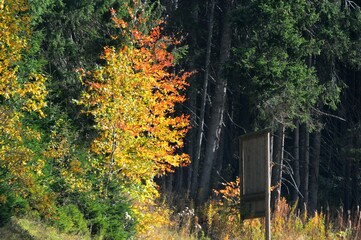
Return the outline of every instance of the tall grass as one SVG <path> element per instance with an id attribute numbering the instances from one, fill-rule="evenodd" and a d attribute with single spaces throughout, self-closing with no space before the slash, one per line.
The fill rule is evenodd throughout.
<path id="1" fill-rule="evenodd" d="M 265 227 L 264 218 L 246 220 L 241 221 L 238 209 L 234 205 L 220 204 L 219 200 L 211 200 L 201 209 L 197 211 L 187 208 L 173 216 L 172 220 L 176 222 L 175 227 L 167 229 L 177 237 L 169 239 L 212 239 L 223 240 L 238 239 L 243 240 L 264 239 Z M 304 240 L 313 240 L 356 239 L 361 239 L 361 212 L 358 208 L 353 214 L 349 213 L 345 215 L 341 210 L 337 211 L 336 216 L 328 212 L 317 212 L 311 215 L 306 212 L 300 213 L 297 208 L 288 204 L 284 198 L 278 204 L 276 209 L 272 214 L 271 225 L 272 239 L 278 240 L 293 240 L 297 239 Z"/>
<path id="2" fill-rule="evenodd" d="M 197 209 L 193 209 L 193 204 L 179 197 L 173 197 L 172 202 L 181 208 L 172 208 L 169 225 L 157 232 L 157 239 L 181 239 L 185 240 L 200 239 L 210 239 L 223 240 L 238 239 L 242 240 L 265 239 L 265 224 L 263 218 L 247 220 L 242 220 L 240 214 L 239 208 L 240 207 L 238 182 L 226 183 L 224 189 L 216 192 L 216 197 Z M 305 211 L 301 213 L 296 206 L 298 204 L 289 205 L 285 199 L 281 199 L 276 205 L 276 209 L 272 212 L 271 225 L 271 229 L 272 239 L 278 240 L 313 240 L 356 239 L 361 239 L 361 210 L 358 208 L 353 211 L 343 212 L 341 208 L 334 211 L 329 210 L 312 213 Z"/>

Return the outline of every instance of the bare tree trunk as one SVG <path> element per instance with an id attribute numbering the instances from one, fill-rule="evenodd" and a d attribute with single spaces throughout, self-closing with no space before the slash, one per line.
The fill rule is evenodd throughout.
<path id="1" fill-rule="evenodd" d="M 293 154 L 292 168 L 293 172 L 293 184 L 295 185 L 293 189 L 292 190 L 292 200 L 293 202 L 297 202 L 299 198 L 300 177 L 299 154 L 300 151 L 299 146 L 299 123 L 298 121 L 295 123 L 296 127 L 294 130 Z"/>
<path id="2" fill-rule="evenodd" d="M 223 13 L 222 35 L 221 40 L 220 48 L 219 67 L 217 74 L 216 80 L 215 97 L 211 112 L 211 118 L 209 126 L 208 136 L 207 143 L 205 149 L 205 160 L 203 165 L 203 169 L 200 181 L 197 198 L 199 204 L 204 203 L 209 196 L 210 192 L 210 184 L 211 172 L 215 158 L 216 158 L 217 150 L 219 146 L 219 142 L 223 123 L 224 114 L 226 98 L 226 94 L 227 82 L 223 72 L 223 67 L 229 57 L 231 44 L 231 28 L 229 18 L 229 11 L 231 6 L 231 1 L 227 0 L 229 1 L 225 1 L 225 7 Z"/>
<path id="3" fill-rule="evenodd" d="M 276 135 L 274 137 L 274 146 L 273 157 L 272 178 L 272 186 L 275 187 L 272 193 L 272 205 L 270 206 L 275 206 L 275 205 L 280 199 L 281 194 L 282 178 L 283 159 L 284 157 L 284 140 L 285 128 L 283 124 L 279 122 L 277 129 Z"/>
<path id="4" fill-rule="evenodd" d="M 309 133 L 306 124 L 301 124 L 300 129 L 300 192 L 302 195 L 300 199 L 300 207 L 302 211 L 303 211 L 307 210 L 309 193 L 309 188 L 308 190 L 309 182 Z"/>
<path id="5" fill-rule="evenodd" d="M 319 174 L 320 157 L 321 143 L 321 131 L 319 130 L 314 133 L 312 153 L 312 157 L 310 160 L 310 172 L 309 193 L 309 199 L 310 213 L 313 214 L 317 209 L 318 194 Z"/>
<path id="6" fill-rule="evenodd" d="M 203 90 L 202 97 L 200 114 L 199 119 L 199 123 L 196 141 L 196 150 L 195 157 L 193 160 L 193 171 L 192 175 L 191 194 L 192 197 L 195 197 L 198 186 L 198 181 L 199 167 L 201 155 L 202 145 L 204 134 L 204 130 L 205 112 L 208 89 L 209 72 L 210 66 L 210 60 L 212 41 L 213 32 L 214 18 L 214 14 L 215 0 L 212 0 L 210 7 L 210 15 L 208 25 L 207 47 L 206 51 L 205 70 L 203 84 Z"/>

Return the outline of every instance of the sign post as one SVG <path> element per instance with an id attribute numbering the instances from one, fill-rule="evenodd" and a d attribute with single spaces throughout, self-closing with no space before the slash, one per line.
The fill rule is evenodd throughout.
<path id="1" fill-rule="evenodd" d="M 265 240 L 271 240 L 270 222 L 270 190 L 271 168 L 270 162 L 271 144 L 271 131 L 267 129 L 262 131 L 246 134 L 240 137 L 240 158 L 241 194 L 241 218 L 245 219 L 265 217 Z"/>

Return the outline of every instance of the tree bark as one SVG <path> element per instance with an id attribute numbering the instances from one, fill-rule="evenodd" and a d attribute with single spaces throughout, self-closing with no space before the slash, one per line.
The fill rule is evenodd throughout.
<path id="1" fill-rule="evenodd" d="M 271 206 L 275 206 L 275 205 L 280 199 L 281 194 L 282 178 L 283 159 L 284 157 L 284 140 L 285 128 L 283 124 L 279 122 L 277 129 L 276 134 L 274 137 L 274 146 L 273 157 L 272 178 L 272 182 L 271 184 L 274 189 L 272 193 L 272 201 Z"/>
<path id="2" fill-rule="evenodd" d="M 225 140 L 225 135 L 224 128 L 221 132 L 219 147 L 217 153 L 216 161 L 214 165 L 214 171 L 213 173 L 215 174 L 213 178 L 212 177 L 213 181 L 211 186 L 214 190 L 215 189 L 220 185 L 218 185 L 220 181 L 221 175 L 220 176 L 223 167 L 224 155 L 225 155 L 224 151 L 226 138 Z"/>
<path id="3" fill-rule="evenodd" d="M 319 176 L 320 155 L 321 145 L 321 131 L 319 130 L 314 133 L 312 152 L 312 157 L 310 160 L 310 172 L 309 193 L 309 209 L 311 214 L 313 214 L 317 209 L 318 194 Z"/>
<path id="4" fill-rule="evenodd" d="M 297 202 L 299 198 L 300 177 L 299 154 L 300 150 L 299 141 L 299 123 L 297 120 L 295 124 L 296 126 L 295 130 L 294 128 L 293 147 L 293 159 L 292 163 L 293 177 L 293 184 L 295 185 L 292 190 L 292 200 L 293 202 Z"/>
<path id="5" fill-rule="evenodd" d="M 175 177 L 174 190 L 178 193 L 180 193 L 182 191 L 183 187 L 183 181 L 184 169 L 182 167 L 178 167 L 180 168 L 176 169 L 175 173 Z"/>
<path id="6" fill-rule="evenodd" d="M 300 207 L 302 211 L 303 211 L 307 210 L 309 198 L 309 191 L 308 187 L 309 183 L 309 133 L 306 124 L 301 124 L 300 129 L 300 192 L 302 196 L 301 195 L 300 202 Z"/>
<path id="7" fill-rule="evenodd" d="M 191 196 L 194 198 L 196 194 L 196 191 L 198 187 L 198 183 L 199 167 L 201 156 L 202 144 L 204 136 L 204 128 L 205 114 L 206 102 L 208 90 L 209 73 L 210 65 L 210 61 L 212 41 L 213 32 L 214 18 L 214 14 L 215 0 L 211 0 L 210 13 L 208 25 L 207 47 L 206 51 L 205 68 L 203 84 L 203 91 L 202 95 L 201 108 L 200 112 L 198 129 L 196 141 L 196 150 L 195 157 L 193 160 L 193 170 L 192 177 L 191 192 Z"/>
<path id="8" fill-rule="evenodd" d="M 350 157 L 346 157 L 346 160 L 344 166 L 344 201 L 343 199 L 344 205 L 344 211 L 346 214 L 349 209 L 350 211 L 351 206 L 351 168 L 352 158 Z"/>
<path id="9" fill-rule="evenodd" d="M 193 165 L 194 165 L 193 161 L 195 158 L 195 147 L 193 143 L 193 142 L 196 137 L 196 132 L 197 118 L 196 114 L 197 96 L 197 89 L 190 89 L 188 92 L 188 96 L 189 101 L 187 103 L 188 107 L 190 110 L 190 124 L 192 127 L 189 131 L 187 135 L 185 144 L 186 150 L 190 157 L 191 161 L 185 172 L 186 174 L 186 186 L 187 198 L 191 196 L 191 189 L 193 170 Z"/>
<path id="10" fill-rule="evenodd" d="M 359 185 L 358 177 L 360 173 L 359 168 L 360 168 L 359 163 L 359 158 L 357 157 L 353 159 L 352 164 L 351 174 L 352 180 L 351 191 L 352 197 L 351 206 L 358 206 L 359 204 L 358 200 L 359 198 L 358 194 L 359 190 L 358 184 Z"/>
<path id="11" fill-rule="evenodd" d="M 208 136 L 207 143 L 205 147 L 205 158 L 197 197 L 197 201 L 200 205 L 205 202 L 209 196 L 210 192 L 210 184 L 211 172 L 216 156 L 220 138 L 223 123 L 226 97 L 227 81 L 224 75 L 224 71 L 223 67 L 226 62 L 229 58 L 230 51 L 231 45 L 231 29 L 229 17 L 229 12 L 231 5 L 231 1 L 227 0 L 229 1 L 225 1 L 225 6 L 223 12 L 223 18 L 221 42 L 220 47 L 219 68 L 217 74 L 216 80 L 215 97 L 211 112 L 211 118 L 209 126 Z"/>

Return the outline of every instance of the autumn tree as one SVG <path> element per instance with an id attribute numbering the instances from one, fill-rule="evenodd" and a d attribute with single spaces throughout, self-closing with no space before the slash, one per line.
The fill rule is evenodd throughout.
<path id="1" fill-rule="evenodd" d="M 31 143 L 40 140 L 40 133 L 33 128 L 30 122 L 25 120 L 32 114 L 44 117 L 42 109 L 46 104 L 44 99 L 47 93 L 45 86 L 45 79 L 43 75 L 30 70 L 20 72 L 21 65 L 23 60 L 22 55 L 31 48 L 27 40 L 31 33 L 30 18 L 27 12 L 28 8 L 27 1 L 20 0 L 16 1 L 0 1 L 0 26 L 2 30 L 0 34 L 0 59 L 1 63 L 0 70 L 0 132 L 1 136 L 0 145 L 0 188 L 7 188 L 16 195 L 25 198 L 34 195 L 31 201 L 33 201 L 33 207 L 37 207 L 40 211 L 47 212 L 49 207 L 46 194 L 41 197 L 42 188 L 36 182 L 36 172 L 41 171 L 42 165 L 42 161 L 37 156 L 36 150 L 31 148 Z M 11 193 L 0 194 L 0 199 L 1 205 L 6 204 L 7 198 Z"/>
<path id="2" fill-rule="evenodd" d="M 110 47 L 105 47 L 102 57 L 106 64 L 90 72 L 82 71 L 82 80 L 86 89 L 83 93 L 79 103 L 85 106 L 86 112 L 93 117 L 98 135 L 92 143 L 91 150 L 98 157 L 93 166 L 99 171 L 99 176 L 102 180 L 99 189 L 106 198 L 110 184 L 118 184 L 120 188 L 125 186 L 131 197 L 140 204 L 151 202 L 158 195 L 157 188 L 154 178 L 172 170 L 173 168 L 188 163 L 188 156 L 177 151 L 183 147 L 183 138 L 187 130 L 188 121 L 186 115 L 177 115 L 175 108 L 176 104 L 184 101 L 185 99 L 182 93 L 187 85 L 185 81 L 189 74 L 183 73 L 176 74 L 170 71 L 174 68 L 174 57 L 167 47 L 178 43 L 175 39 L 162 35 L 161 21 L 147 33 L 140 30 L 140 26 L 147 21 L 144 15 L 129 9 L 130 18 L 138 20 L 129 23 L 116 17 L 116 12 L 112 10 L 113 19 L 116 25 L 123 30 L 123 34 L 128 40 L 128 44 L 118 49 Z"/>

